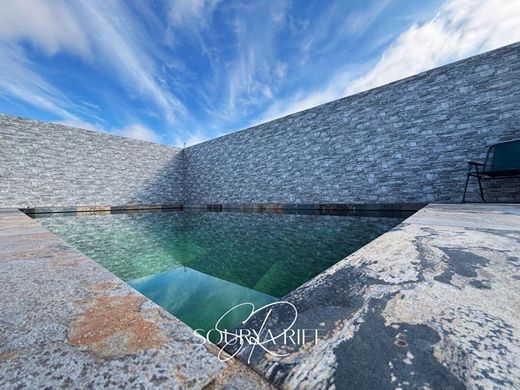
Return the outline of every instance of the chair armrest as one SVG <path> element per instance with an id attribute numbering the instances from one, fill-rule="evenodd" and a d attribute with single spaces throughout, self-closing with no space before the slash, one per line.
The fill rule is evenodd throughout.
<path id="1" fill-rule="evenodd" d="M 471 165 L 480 166 L 484 166 L 485 164 L 481 162 L 473 161 L 468 161 L 468 164 Z"/>

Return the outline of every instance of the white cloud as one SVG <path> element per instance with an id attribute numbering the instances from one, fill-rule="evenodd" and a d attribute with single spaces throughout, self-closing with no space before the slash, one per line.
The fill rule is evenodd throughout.
<path id="1" fill-rule="evenodd" d="M 66 2 L 59 0 L 3 0 L 0 9 L 0 40 L 12 41 L 25 40 L 39 48 L 48 55 L 53 55 L 62 50 L 71 51 L 86 57 L 90 50 L 86 35 L 82 30 L 77 17 L 71 10 Z"/>
<path id="2" fill-rule="evenodd" d="M 84 129 L 101 132 L 107 132 L 104 127 L 100 124 L 93 123 L 79 119 L 74 118 L 72 119 L 68 119 L 59 121 L 55 121 L 55 123 L 61 124 L 67 126 Z"/>
<path id="3" fill-rule="evenodd" d="M 161 137 L 153 130 L 140 124 L 133 124 L 120 128 L 113 128 L 109 130 L 99 123 L 93 123 L 77 119 L 68 119 L 66 120 L 58 121 L 54 122 L 60 124 L 67 126 L 112 134 L 134 139 L 158 143 L 161 143 Z"/>
<path id="4" fill-rule="evenodd" d="M 105 61 L 110 64 L 114 73 L 125 85 L 131 91 L 141 96 L 145 96 L 152 99 L 162 110 L 167 120 L 173 122 L 178 116 L 187 114 L 185 107 L 161 82 L 161 77 L 157 72 L 158 66 L 155 62 L 155 50 L 159 51 L 152 38 L 143 31 L 126 8 L 124 2 L 116 1 L 107 2 L 102 1 L 89 0 L 75 3 L 78 8 L 78 13 L 82 14 L 93 45 L 99 52 L 100 57 Z"/>
<path id="5" fill-rule="evenodd" d="M 301 57 L 300 61 L 302 64 L 315 61 L 317 55 L 330 56 L 331 51 L 344 47 L 345 42 L 361 36 L 377 19 L 381 13 L 385 10 L 392 0 L 375 0 L 377 1 L 366 2 L 359 10 L 351 12 L 346 17 L 344 9 L 348 2 L 331 2 L 327 11 L 318 16 L 305 28 L 309 31 L 301 38 Z"/>
<path id="6" fill-rule="evenodd" d="M 62 93 L 43 78 L 34 70 L 35 66 L 30 60 L 28 60 L 23 49 L 14 44 L 5 43 L 0 40 L 0 52 L 2 56 L 0 63 L 0 95 L 8 99 L 15 98 L 39 108 L 55 114 L 61 118 L 74 119 L 75 115 L 71 112 L 79 108 L 71 102 Z"/>
<path id="7" fill-rule="evenodd" d="M 377 18 L 382 12 L 390 3 L 393 0 L 380 0 L 372 3 L 365 9 L 361 11 L 357 11 L 350 14 L 346 19 L 345 23 L 343 24 L 344 36 L 359 36 L 364 32 L 375 22 Z"/>
<path id="8" fill-rule="evenodd" d="M 148 128 L 138 124 L 134 124 L 129 126 L 128 126 L 118 130 L 112 130 L 111 133 L 112 133 L 126 137 L 151 142 L 160 143 L 160 137 L 152 130 Z"/>
<path id="9" fill-rule="evenodd" d="M 345 94 L 351 94 L 381 85 L 481 52 L 493 49 L 520 40 L 520 2 L 507 0 L 487 0 L 483 1 L 467 0 L 449 0 L 441 8 L 437 16 L 427 23 L 420 25 L 414 25 L 398 37 L 394 43 L 388 48 L 374 68 L 345 88 Z"/>
<path id="10" fill-rule="evenodd" d="M 284 26 L 283 22 L 291 4 L 287 1 L 278 1 L 265 4 L 249 3 L 237 10 L 236 17 L 232 22 L 232 27 L 235 34 L 235 44 L 236 50 L 235 57 L 215 76 L 220 80 L 225 80 L 224 88 L 226 92 L 223 99 L 226 103 L 224 107 L 219 107 L 213 115 L 227 121 L 240 115 L 242 117 L 247 116 L 250 110 L 256 110 L 257 106 L 272 98 L 279 84 L 288 72 L 288 64 L 277 59 L 278 33 Z"/>
<path id="11" fill-rule="evenodd" d="M 278 61 L 274 66 L 274 72 L 275 76 L 279 79 L 284 79 L 287 75 L 288 71 L 288 67 L 287 63 L 280 61 Z"/>
<path id="12" fill-rule="evenodd" d="M 252 124 L 258 124 L 298 112 L 337 99 L 343 95 L 343 88 L 344 82 L 339 81 L 339 79 L 346 76 L 346 75 L 340 75 L 335 81 L 330 83 L 326 88 L 308 93 L 299 93 L 291 99 L 285 100 L 277 100 L 263 113 L 259 119 L 255 120 Z"/>
<path id="13" fill-rule="evenodd" d="M 146 34 L 122 1 L 107 1 L 88 0 L 69 2 L 58 0 L 4 0 L 0 8 L 0 42 L 10 46 L 10 61 L 15 62 L 18 73 L 16 80 L 9 82 L 9 90 L 12 95 L 37 107 L 68 118 L 72 116 L 63 105 L 59 104 L 63 97 L 44 77 L 33 71 L 21 46 L 13 49 L 20 41 L 27 42 L 47 55 L 52 55 L 62 52 L 80 56 L 90 62 L 96 60 L 96 64 L 103 66 L 108 65 L 111 72 L 122 81 L 129 94 L 150 99 L 154 102 L 167 120 L 172 122 L 180 116 L 188 115 L 184 106 L 170 90 L 164 85 L 157 61 L 159 50 L 150 36 Z M 0 72 L 9 73 L 9 66 L 2 60 Z M 19 57 L 13 58 L 16 53 Z"/>
<path id="14" fill-rule="evenodd" d="M 86 121 L 80 118 L 84 114 L 89 117 L 96 117 L 93 111 L 98 109 L 87 103 L 75 104 L 39 72 L 36 64 L 31 61 L 26 50 L 20 45 L 20 41 L 28 42 L 35 48 L 48 55 L 65 52 L 80 56 L 90 61 L 88 57 L 91 52 L 110 64 L 114 73 L 126 81 L 128 87 L 138 93 L 152 98 L 170 119 L 184 109 L 173 95 L 163 89 L 153 71 L 154 67 L 153 59 L 149 55 L 146 40 L 140 33 L 139 27 L 134 24 L 121 3 L 114 2 L 94 5 L 93 1 L 69 3 L 60 0 L 46 1 L 21 0 L 17 1 L 6 0 L 0 9 L 0 52 L 2 56 L 0 63 L 0 95 L 8 99 L 18 99 L 55 115 L 60 119 L 55 122 L 70 126 L 111 133 L 131 138 L 160 143 L 161 137 L 151 129 L 139 124 L 134 124 L 121 128 L 106 129 L 103 124 Z"/>
<path id="15" fill-rule="evenodd" d="M 344 69 L 332 75 L 327 85 L 320 90 L 301 92 L 291 99 L 277 100 L 267 109 L 255 123 L 273 119 L 306 109 L 346 96 L 404 78 L 438 66 L 482 52 L 500 47 L 520 40 L 520 1 L 500 0 L 448 0 L 442 6 L 436 16 L 426 23 L 419 25 L 415 24 L 398 36 L 384 52 L 378 62 L 369 70 L 357 78 L 353 69 Z"/>
<path id="16" fill-rule="evenodd" d="M 195 27 L 195 28 L 200 27 L 200 23 L 205 24 L 205 20 L 211 15 L 213 11 L 218 4 L 220 0 L 173 0 L 170 5 L 169 16 L 174 26 L 178 27 L 182 26 Z"/>

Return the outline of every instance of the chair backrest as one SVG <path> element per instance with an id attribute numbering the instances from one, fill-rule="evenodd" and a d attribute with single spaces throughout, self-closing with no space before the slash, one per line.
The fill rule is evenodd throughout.
<path id="1" fill-rule="evenodd" d="M 520 169 L 520 140 L 515 140 L 517 141 L 512 141 L 496 144 L 490 147 L 488 154 L 489 159 L 489 153 L 492 153 L 490 164 L 488 170 L 493 171 L 499 171 L 515 169 Z"/>

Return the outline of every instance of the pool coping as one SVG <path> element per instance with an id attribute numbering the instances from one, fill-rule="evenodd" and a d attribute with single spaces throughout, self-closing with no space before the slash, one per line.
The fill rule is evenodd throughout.
<path id="1" fill-rule="evenodd" d="M 257 347 L 245 347 L 236 354 L 243 361 L 249 362 L 262 375 L 283 388 L 413 388 L 520 387 L 520 224 L 520 205 L 502 204 L 430 204 L 401 223 L 287 295 L 282 299 L 297 307 L 298 317 L 293 329 L 320 329 L 324 334 L 316 345 L 281 347 L 270 342 L 263 346 L 282 356 L 274 356 Z M 291 310 L 281 308 L 272 314 L 267 327 L 276 335 L 281 333 L 294 317 Z M 250 320 L 253 328 L 262 323 L 265 316 Z"/>
<path id="2" fill-rule="evenodd" d="M 238 387 L 256 389 L 273 389 L 272 385 L 237 360 L 221 361 L 217 356 L 219 351 L 213 346 L 202 345 L 189 327 L 141 294 L 97 263 L 46 229 L 36 220 L 15 209 L 0 209 L 0 282 L 4 287 L 0 292 L 0 388 L 23 387 L 33 388 L 48 387 L 135 387 L 154 388 L 158 386 L 176 389 Z"/>
<path id="3" fill-rule="evenodd" d="M 415 211 L 419 210 L 427 205 L 427 203 L 381 203 L 377 204 L 367 203 L 311 203 L 307 204 L 273 203 L 222 203 L 200 204 L 191 204 L 176 203 L 172 204 L 149 204 L 105 205 L 67 206 L 44 206 L 19 208 L 19 210 L 26 214 L 51 213 L 98 212 L 120 212 L 131 211 L 164 210 L 203 209 L 210 211 L 234 210 L 284 212 L 298 210 L 304 210 L 315 211 L 325 213 L 331 212 L 368 211 Z"/>
<path id="4" fill-rule="evenodd" d="M 117 384 L 155 386 L 159 383 L 175 388 L 223 387 L 232 384 L 247 388 L 269 388 L 268 380 L 283 388 L 308 387 L 350 387 L 354 384 L 373 387 L 372 379 L 383 388 L 413 383 L 448 384 L 456 388 L 468 385 L 520 385 L 520 355 L 518 337 L 520 330 L 520 295 L 514 291 L 518 281 L 511 272 L 513 260 L 520 259 L 520 205 L 454 205 L 430 204 L 394 228 L 284 297 L 298 307 L 300 324 L 325 328 L 328 335 L 313 348 L 294 350 L 282 360 L 255 353 L 250 366 L 261 376 L 236 361 L 220 362 L 216 357 L 217 351 L 197 345 L 190 328 L 143 296 L 92 260 L 44 228 L 36 221 L 15 209 L 0 209 L 0 278 L 11 288 L 0 291 L 0 303 L 2 316 L 0 336 L 7 342 L 0 344 L 0 384 L 33 386 L 71 383 L 88 385 Z M 379 335 L 394 332 L 397 341 L 405 337 L 398 327 L 415 335 L 405 341 L 410 348 L 387 346 L 376 354 L 359 345 L 359 336 L 372 331 Z M 365 365 L 368 358 L 380 363 L 379 355 L 394 367 L 377 373 L 352 368 L 353 361 Z M 466 310 L 476 305 L 480 311 L 460 312 L 454 328 L 447 317 L 456 306 L 450 299 L 454 293 Z M 133 321 L 142 326 L 117 328 L 116 317 L 122 308 L 131 312 Z M 93 339 L 88 331 L 94 322 L 112 318 L 107 327 L 110 332 Z M 457 273 L 461 256 L 468 256 L 475 263 L 468 277 Z M 478 338 L 481 327 L 494 337 Z M 153 330 L 151 337 L 141 337 L 143 328 Z M 96 310 L 111 305 L 102 311 L 103 317 L 96 316 Z M 506 347 L 505 352 L 494 346 L 495 341 Z M 506 294 L 508 307 L 498 293 Z M 417 347 L 417 340 L 423 340 L 422 348 Z M 245 360 L 246 349 L 238 357 Z M 438 312 L 440 301 L 444 312 Z"/>

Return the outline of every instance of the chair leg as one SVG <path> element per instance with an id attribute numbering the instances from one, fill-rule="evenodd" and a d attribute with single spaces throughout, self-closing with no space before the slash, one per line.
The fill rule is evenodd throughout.
<path id="1" fill-rule="evenodd" d="M 470 175 L 468 172 L 467 176 L 464 190 L 463 197 L 461 203 L 465 203 L 465 200 L 468 186 Z"/>
<path id="2" fill-rule="evenodd" d="M 487 202 L 486 201 L 484 197 L 483 189 L 482 188 L 481 178 L 480 176 L 476 177 L 478 178 L 478 182 L 480 191 L 480 195 L 483 202 Z"/>

